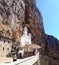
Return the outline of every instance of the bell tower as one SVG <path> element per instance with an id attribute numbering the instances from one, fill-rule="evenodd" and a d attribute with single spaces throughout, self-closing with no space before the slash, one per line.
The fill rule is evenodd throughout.
<path id="1" fill-rule="evenodd" d="M 24 35 L 27 35 L 28 31 L 27 27 L 25 25 L 24 30 Z"/>

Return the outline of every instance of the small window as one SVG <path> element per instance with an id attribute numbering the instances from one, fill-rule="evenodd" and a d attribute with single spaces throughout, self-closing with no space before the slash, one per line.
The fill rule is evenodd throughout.
<path id="1" fill-rule="evenodd" d="M 3 52 L 5 48 L 6 47 L 3 47 Z"/>
<path id="2" fill-rule="evenodd" d="M 8 43 L 9 45 L 9 40 Z"/>
<path id="3" fill-rule="evenodd" d="M 6 49 L 9 51 L 9 48 Z"/>
<path id="4" fill-rule="evenodd" d="M 5 44 L 5 39 L 4 42 Z"/>

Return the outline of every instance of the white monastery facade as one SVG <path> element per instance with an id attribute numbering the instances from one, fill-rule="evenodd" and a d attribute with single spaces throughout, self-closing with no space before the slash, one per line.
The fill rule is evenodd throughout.
<path id="1" fill-rule="evenodd" d="M 25 46 L 27 44 L 31 44 L 31 35 L 32 34 L 28 33 L 28 30 L 26 26 L 24 28 L 23 36 L 22 34 L 21 41 L 21 45 Z"/>

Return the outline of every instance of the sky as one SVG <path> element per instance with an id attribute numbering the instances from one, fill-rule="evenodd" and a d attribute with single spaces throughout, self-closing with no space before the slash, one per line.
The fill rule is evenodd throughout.
<path id="1" fill-rule="evenodd" d="M 52 35 L 58 39 L 59 41 L 59 0 L 36 0 L 36 4 L 41 13 L 43 18 L 44 28 L 46 33 L 50 35 Z"/>

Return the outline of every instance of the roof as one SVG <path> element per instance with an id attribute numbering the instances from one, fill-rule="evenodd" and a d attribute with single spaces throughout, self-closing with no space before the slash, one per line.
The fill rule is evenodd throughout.
<path id="1" fill-rule="evenodd" d="M 41 46 L 36 44 L 30 44 L 30 47 L 37 48 L 37 49 L 41 48 Z"/>
<path id="2" fill-rule="evenodd" d="M 27 48 L 31 47 L 37 49 L 41 48 L 41 46 L 36 44 L 26 44 L 25 46 L 21 45 L 20 47 L 25 48 Z"/>

